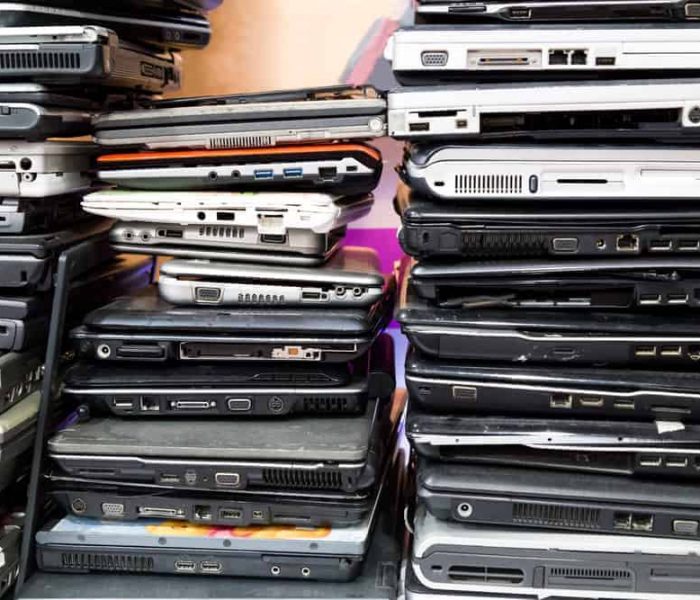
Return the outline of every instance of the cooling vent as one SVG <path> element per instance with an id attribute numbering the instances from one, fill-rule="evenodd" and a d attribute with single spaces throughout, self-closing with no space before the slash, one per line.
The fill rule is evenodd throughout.
<path id="1" fill-rule="evenodd" d="M 228 226 L 219 226 L 214 225 L 210 226 L 199 226 L 199 236 L 201 237 L 221 239 L 234 239 L 232 238 L 240 239 L 244 237 L 244 228 Z"/>
<path id="2" fill-rule="evenodd" d="M 523 185 L 523 177 L 519 175 L 455 175 L 455 193 L 461 195 L 513 195 L 522 193 Z"/>
<path id="3" fill-rule="evenodd" d="M 563 526 L 584 529 L 599 529 L 600 509 L 595 509 L 525 503 L 515 503 L 513 507 L 513 521 L 521 524 L 551 526 Z"/>
<path id="4" fill-rule="evenodd" d="M 332 381 L 332 379 L 326 375 L 321 373 L 316 374 L 312 373 L 267 373 L 257 375 L 252 378 L 256 381 L 265 382 L 288 383 L 306 384 L 315 383 L 328 383 Z"/>
<path id="5" fill-rule="evenodd" d="M 421 53 L 421 57 L 422 65 L 426 67 L 443 67 L 447 65 L 448 57 L 448 52 L 444 51 L 426 51 Z"/>
<path id="6" fill-rule="evenodd" d="M 8 51 L 0 51 L 0 71 L 28 70 L 55 70 L 80 69 L 81 63 L 80 53 L 72 52 L 28 51 Z"/>
<path id="7" fill-rule="evenodd" d="M 615 580 L 631 580 L 631 574 L 628 570 L 616 569 L 594 568 L 554 567 L 549 570 L 550 577 L 559 577 L 569 579 L 604 580 L 608 581 Z"/>
<path id="8" fill-rule="evenodd" d="M 263 469 L 263 483 L 268 486 L 292 488 L 334 490 L 342 489 L 342 478 L 339 472 L 313 472 L 301 470 Z"/>
<path id="9" fill-rule="evenodd" d="M 548 240 L 545 236 L 522 234 L 491 234 L 465 233 L 463 239 L 463 253 L 470 256 L 542 256 L 548 254 Z"/>
<path id="10" fill-rule="evenodd" d="M 479 566 L 460 566 L 451 566 L 448 571 L 448 576 L 451 580 L 465 582 L 492 583 L 498 585 L 521 585 L 525 577 L 523 569 L 502 568 Z"/>
<path id="11" fill-rule="evenodd" d="M 348 400 L 346 398 L 338 397 L 304 397 L 303 401 L 304 411 L 314 413 L 340 413 L 351 412 Z"/>
<path id="12" fill-rule="evenodd" d="M 283 295 L 272 294 L 238 293 L 238 302 L 240 303 L 244 302 L 254 304 L 281 304 L 285 302 L 285 296 Z"/>
<path id="13" fill-rule="evenodd" d="M 221 136 L 217 137 L 211 138 L 209 144 L 210 149 L 246 148 L 265 147 L 273 146 L 273 139 L 269 136 Z"/>
<path id="14" fill-rule="evenodd" d="M 67 569 L 86 570 L 95 570 L 121 572 L 151 572 L 154 568 L 154 562 L 151 557 L 140 555 L 119 555 L 80 553 L 70 553 L 66 552 L 61 554 L 62 566 Z"/>

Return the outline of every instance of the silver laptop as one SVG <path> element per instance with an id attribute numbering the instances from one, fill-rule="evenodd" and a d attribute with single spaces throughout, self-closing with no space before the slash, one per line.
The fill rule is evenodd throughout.
<path id="1" fill-rule="evenodd" d="M 284 236 L 289 229 L 301 229 L 319 233 L 326 233 L 343 226 L 368 214 L 375 200 L 372 195 L 341 197 L 318 193 L 280 193 L 272 192 L 250 193 L 211 191 L 166 192 L 162 191 L 106 190 L 91 193 L 83 198 L 82 207 L 88 213 L 123 221 L 187 226 L 186 237 L 218 239 L 222 242 L 240 237 L 232 231 L 243 228 L 255 228 L 260 235 Z"/>
<path id="2" fill-rule="evenodd" d="M 7 140 L 0 142 L 0 196 L 40 198 L 87 190 L 93 182 L 90 173 L 92 159 L 97 149 L 94 145 L 84 142 L 52 142 L 36 143 Z"/>
<path id="3" fill-rule="evenodd" d="M 217 149 L 274 146 L 284 144 L 370 139 L 386 135 L 386 102 L 376 90 L 370 87 L 335 86 L 327 88 L 315 88 L 225 97 L 205 97 L 168 100 L 156 103 L 149 109 L 106 113 L 95 118 L 96 142 L 102 146 L 139 146 L 152 149 L 175 148 L 200 148 Z"/>
<path id="4" fill-rule="evenodd" d="M 538 599 L 550 598 L 553 594 L 578 598 L 659 600 L 663 599 L 686 600 L 695 599 L 700 581 L 700 541 L 693 539 L 673 539 L 610 534 L 572 533 L 472 525 L 437 520 L 421 506 L 416 515 L 412 560 L 413 572 L 420 583 L 428 589 L 440 591 L 492 594 L 500 598 L 526 594 Z"/>
<path id="5" fill-rule="evenodd" d="M 589 201 L 669 199 L 694 199 L 700 196 L 700 155 L 691 148 L 676 147 L 630 146 L 615 147 L 609 146 L 494 145 L 482 146 L 452 144 L 441 146 L 415 146 L 411 148 L 403 165 L 405 178 L 414 190 L 438 199 L 491 200 L 555 200 L 564 201 L 582 199 Z"/>
<path id="6" fill-rule="evenodd" d="M 160 296 L 170 303 L 180 305 L 254 305 L 269 304 L 293 306 L 320 305 L 347 306 L 365 306 L 373 304 L 382 297 L 385 280 L 381 273 L 378 254 L 373 249 L 358 247 L 343 247 L 321 268 L 295 268 L 270 265 L 263 267 L 254 264 L 199 261 L 173 260 L 162 265 L 158 284 Z"/>
<path id="7" fill-rule="evenodd" d="M 692 76 L 699 68 L 700 39 L 695 24 L 581 24 L 520 25 L 512 28 L 502 25 L 419 26 L 397 30 L 385 48 L 385 58 L 391 62 L 394 73 L 401 83 L 407 84 L 449 79 L 474 79 L 498 74 L 509 79 L 523 72 L 525 77 L 559 76 L 565 78 L 583 74 L 587 76 L 646 77 Z"/>
<path id="8" fill-rule="evenodd" d="M 457 137 L 468 139 L 503 139 L 524 138 L 569 140 L 573 138 L 595 139 L 605 142 L 613 136 L 622 139 L 638 138 L 668 141 L 691 140 L 700 138 L 700 83 L 696 80 L 649 80 L 645 81 L 591 81 L 556 83 L 544 82 L 463 85 L 447 88 L 443 85 L 413 88 L 398 88 L 388 94 L 388 135 L 402 139 L 419 139 Z"/>

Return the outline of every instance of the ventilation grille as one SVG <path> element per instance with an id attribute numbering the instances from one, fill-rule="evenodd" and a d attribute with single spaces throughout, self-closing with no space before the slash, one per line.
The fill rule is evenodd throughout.
<path id="1" fill-rule="evenodd" d="M 455 581 L 468 582 L 491 583 L 498 585 L 518 585 L 523 583 L 525 577 L 523 569 L 502 568 L 479 566 L 460 566 L 451 566 L 448 571 L 448 577 Z"/>
<path id="2" fill-rule="evenodd" d="M 315 472 L 300 470 L 263 469 L 263 484 L 269 486 L 287 488 L 336 490 L 342 489 L 342 478 L 339 472 Z"/>
<path id="3" fill-rule="evenodd" d="M 463 238 L 463 252 L 471 256 L 506 256 L 510 257 L 519 256 L 547 256 L 549 251 L 549 241 L 547 237 L 540 235 L 532 235 L 515 233 L 511 234 L 492 234 L 466 233 Z"/>
<path id="4" fill-rule="evenodd" d="M 421 57 L 422 65 L 426 67 L 443 67 L 447 65 L 448 57 L 448 52 L 444 51 L 426 51 L 421 53 Z"/>
<path id="5" fill-rule="evenodd" d="M 259 136 L 249 135 L 247 136 L 222 136 L 210 138 L 209 147 L 213 149 L 244 148 L 265 147 L 269 147 L 275 145 L 271 136 Z"/>
<path id="6" fill-rule="evenodd" d="M 31 70 L 53 70 L 80 69 L 81 65 L 81 60 L 80 53 L 73 52 L 29 51 L 0 51 L 0 71 Z"/>
<path id="7" fill-rule="evenodd" d="M 270 294 L 242 293 L 238 293 L 238 303 L 263 304 L 284 304 L 286 297 L 282 294 Z"/>
<path id="8" fill-rule="evenodd" d="M 550 568 L 549 575 L 552 577 L 559 577 L 571 579 L 604 580 L 631 580 L 631 574 L 629 571 L 620 569 L 588 568 L 562 567 Z"/>
<path id="9" fill-rule="evenodd" d="M 111 571 L 116 572 L 152 572 L 154 568 L 154 561 L 151 557 L 140 555 L 132 555 L 77 553 L 70 553 L 66 552 L 61 554 L 62 567 L 66 569 Z"/>
<path id="10" fill-rule="evenodd" d="M 599 529 L 600 510 L 580 507 L 573 507 L 525 503 L 515 503 L 513 507 L 513 521 L 521 524 L 570 527 L 582 529 Z"/>
<path id="11" fill-rule="evenodd" d="M 341 413 L 354 412 L 347 398 L 339 397 L 304 397 L 303 402 L 304 412 L 323 413 Z"/>
<path id="12" fill-rule="evenodd" d="M 508 195 L 521 194 L 523 187 L 523 177 L 519 175 L 473 175 L 455 175 L 455 193 L 461 195 Z"/>
<path id="13" fill-rule="evenodd" d="M 199 226 L 199 236 L 202 237 L 220 239 L 240 239 L 244 237 L 244 229 L 240 227 L 226 226 L 219 226 L 214 225 L 210 226 Z"/>
<path id="14" fill-rule="evenodd" d="M 332 378 L 322 373 L 263 373 L 253 377 L 254 381 L 265 382 L 290 383 L 330 383 L 336 381 Z"/>

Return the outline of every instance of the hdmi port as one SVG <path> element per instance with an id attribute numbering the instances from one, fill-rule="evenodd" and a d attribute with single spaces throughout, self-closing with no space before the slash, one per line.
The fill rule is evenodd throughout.
<path id="1" fill-rule="evenodd" d="M 243 515 L 243 511 L 235 509 L 220 509 L 219 514 L 219 519 L 224 520 L 237 521 L 242 519 Z"/>
<path id="2" fill-rule="evenodd" d="M 165 484 L 169 484 L 180 483 L 180 478 L 178 475 L 162 473 L 159 479 L 160 483 Z"/>

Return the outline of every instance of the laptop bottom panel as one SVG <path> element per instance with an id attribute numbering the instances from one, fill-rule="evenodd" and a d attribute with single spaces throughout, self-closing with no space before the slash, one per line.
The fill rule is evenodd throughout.
<path id="1" fill-rule="evenodd" d="M 353 525 L 362 521 L 371 508 L 370 499 L 350 501 L 314 499 L 301 490 L 295 497 L 291 494 L 282 499 L 264 495 L 236 494 L 219 495 L 211 494 L 186 495 L 138 492 L 122 492 L 117 488 L 86 487 L 58 489 L 51 494 L 68 512 L 78 516 L 109 520 L 135 521 L 150 518 L 165 518 L 203 524 L 238 527 L 246 527 L 256 525 L 290 525 L 308 527 L 336 526 L 341 527 Z"/>
<path id="2" fill-rule="evenodd" d="M 37 562 L 42 570 L 81 573 L 95 572 L 155 573 L 187 575 L 217 575 L 226 576 L 317 580 L 322 581 L 350 581 L 360 573 L 363 557 L 357 556 L 331 556 L 283 555 L 219 551 L 215 552 L 183 549 L 163 549 L 90 546 L 86 545 L 52 545 L 39 543 L 37 549 Z"/>

